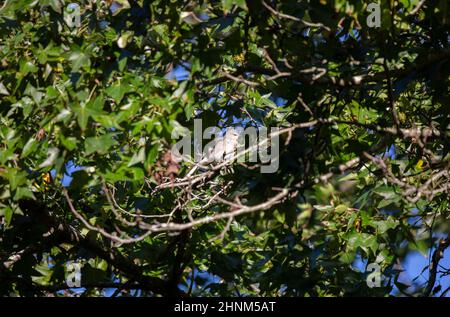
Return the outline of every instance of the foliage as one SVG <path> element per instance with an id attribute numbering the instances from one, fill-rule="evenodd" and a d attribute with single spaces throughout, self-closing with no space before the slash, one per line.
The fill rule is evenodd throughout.
<path id="1" fill-rule="evenodd" d="M 441 271 L 435 269 L 449 241 L 449 84 L 448 9 L 446 0 L 414 1 L 381 1 L 381 28 L 368 28 L 366 22 L 368 1 L 252 1 L 232 0 L 187 2 L 135 0 L 77 2 L 81 9 L 81 26 L 70 28 L 65 20 L 67 0 L 7 0 L 0 9 L 0 214 L 2 218 L 0 242 L 0 294 L 29 296 L 50 294 L 75 295 L 75 290 L 67 287 L 65 269 L 68 261 L 82 262 L 83 295 L 100 295 L 116 288 L 123 295 L 156 295 L 355 296 L 379 296 L 408 294 L 437 295 Z M 282 128 L 279 170 L 273 174 L 261 174 L 256 164 L 235 164 L 223 171 L 208 170 L 183 183 L 191 165 L 170 160 L 171 134 L 193 129 L 193 118 L 201 118 L 204 126 L 261 126 Z M 412 249 L 432 256 L 429 283 L 414 282 L 410 289 L 399 281 L 399 264 Z M 385 277 L 380 288 L 368 288 L 366 281 L 368 273 L 354 268 L 357 262 L 379 264 Z"/>

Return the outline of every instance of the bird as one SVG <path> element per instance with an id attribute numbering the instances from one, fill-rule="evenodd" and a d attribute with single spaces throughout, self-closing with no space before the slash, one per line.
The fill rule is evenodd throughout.
<path id="1" fill-rule="evenodd" d="M 201 166 L 209 165 L 213 163 L 222 163 L 227 161 L 231 161 L 234 157 L 235 151 L 238 146 L 238 141 L 240 133 L 236 129 L 232 128 L 227 128 L 224 136 L 217 138 L 213 141 L 213 146 L 208 148 L 205 154 L 202 158 L 188 173 L 185 177 L 189 177 L 193 175 L 197 169 Z"/>

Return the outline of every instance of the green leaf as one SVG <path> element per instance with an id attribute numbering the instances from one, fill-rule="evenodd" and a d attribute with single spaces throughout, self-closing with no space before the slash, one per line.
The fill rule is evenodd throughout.
<path id="1" fill-rule="evenodd" d="M 378 246 L 377 238 L 374 236 L 366 233 L 362 233 L 354 232 L 349 237 L 347 242 L 350 249 L 351 250 L 356 250 L 357 248 L 361 248 L 367 255 L 370 249 L 374 253 L 376 253 Z"/>
<path id="2" fill-rule="evenodd" d="M 16 201 L 18 201 L 21 199 L 28 198 L 34 200 L 36 200 L 36 198 L 31 190 L 27 187 L 20 187 L 16 189 L 15 194 L 13 199 Z"/>
<path id="3" fill-rule="evenodd" d="M 396 220 L 392 217 L 388 217 L 388 219 L 387 220 L 375 221 L 373 220 L 369 222 L 369 226 L 370 225 L 377 229 L 377 231 L 381 234 L 383 234 L 390 229 L 396 228 L 399 224 L 397 220 Z"/>
<path id="4" fill-rule="evenodd" d="M 85 143 L 85 147 L 86 155 L 89 155 L 93 153 L 104 154 L 108 153 L 109 148 L 114 145 L 118 143 L 115 139 L 114 141 L 114 135 L 112 134 L 106 134 L 99 137 L 92 137 L 86 138 Z"/>
<path id="5" fill-rule="evenodd" d="M 20 70 L 19 70 L 23 75 L 27 75 L 29 73 L 35 73 L 38 71 L 38 67 L 35 66 L 31 61 L 27 61 L 23 59 L 20 62 Z"/>
<path id="6" fill-rule="evenodd" d="M 61 142 L 63 145 L 65 147 L 70 151 L 74 150 L 77 146 L 78 140 L 74 137 L 64 137 L 61 133 L 60 138 Z"/>
<path id="7" fill-rule="evenodd" d="M 130 92 L 130 87 L 128 87 L 126 83 L 122 83 L 118 82 L 111 86 L 106 89 L 106 93 L 112 98 L 113 98 L 116 103 L 120 103 L 124 96 L 129 90 Z"/>
<path id="8" fill-rule="evenodd" d="M 72 180 L 70 183 L 70 189 L 76 191 L 80 191 L 84 189 L 88 184 L 90 180 L 90 178 L 88 174 L 85 170 L 79 170 L 81 171 L 76 171 L 71 174 Z"/>
<path id="9" fill-rule="evenodd" d="M 227 13 L 232 9 L 233 5 L 236 5 L 241 8 L 245 10 L 248 10 L 246 5 L 246 1 L 244 0 L 222 0 L 222 4 L 224 12 Z"/>
<path id="10" fill-rule="evenodd" d="M 341 204 L 335 207 L 335 211 L 340 214 L 341 213 L 342 213 L 348 210 L 348 206 L 344 204 Z"/>
<path id="11" fill-rule="evenodd" d="M 86 69 L 91 66 L 90 65 L 90 56 L 77 48 L 76 48 L 72 50 L 72 51 L 69 55 L 68 60 L 71 62 L 72 66 L 72 72 L 77 72 L 82 68 Z"/>
<path id="12" fill-rule="evenodd" d="M 10 188 L 12 191 L 16 190 L 17 187 L 26 183 L 27 175 L 27 173 L 23 171 L 20 172 L 14 169 L 9 169 L 7 175 L 10 184 Z"/>
<path id="13" fill-rule="evenodd" d="M 280 210 L 275 210 L 273 213 L 273 215 L 277 221 L 281 223 L 285 223 L 285 213 L 278 211 Z"/>
<path id="14" fill-rule="evenodd" d="M 35 137 L 31 137 L 27 142 L 23 148 L 22 151 L 21 158 L 25 158 L 26 157 L 31 153 L 37 149 L 38 143 Z"/>
<path id="15" fill-rule="evenodd" d="M 143 147 L 137 152 L 139 153 L 134 154 L 127 166 L 130 167 L 134 165 L 139 163 L 143 163 L 145 159 L 145 147 Z"/>
<path id="16" fill-rule="evenodd" d="M 8 228 L 10 224 L 12 219 L 13 213 L 14 213 L 12 208 L 10 206 L 6 206 L 2 208 L 5 221 L 5 224 Z"/>
<path id="17" fill-rule="evenodd" d="M 86 130 L 89 118 L 95 116 L 99 116 L 104 114 L 103 109 L 104 100 L 103 96 L 97 96 L 94 101 L 90 101 L 86 103 L 82 103 L 79 105 L 75 105 L 71 106 L 71 108 L 77 116 L 78 124 L 82 130 Z"/>
<path id="18" fill-rule="evenodd" d="M 356 253 L 354 252 L 341 252 L 341 254 L 339 258 L 339 261 L 345 264 L 351 264 L 354 260 L 356 256 Z"/>
<path id="19" fill-rule="evenodd" d="M 150 149 L 145 162 L 145 168 L 148 170 L 156 160 L 158 156 L 159 150 L 159 145 L 157 144 L 155 145 L 153 145 Z"/>
<path id="20" fill-rule="evenodd" d="M 28 84 L 26 88 L 24 93 L 32 97 L 33 101 L 37 104 L 41 104 L 40 103 L 45 94 L 34 87 L 33 85 L 29 84 Z"/>

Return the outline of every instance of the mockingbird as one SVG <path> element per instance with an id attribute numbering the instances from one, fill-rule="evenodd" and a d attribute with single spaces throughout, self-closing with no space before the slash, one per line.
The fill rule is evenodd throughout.
<path id="1" fill-rule="evenodd" d="M 201 159 L 188 173 L 186 176 L 189 177 L 200 167 L 212 164 L 213 163 L 221 163 L 226 161 L 230 161 L 233 157 L 238 146 L 239 133 L 236 129 L 232 128 L 228 128 L 224 136 L 214 139 L 212 146 L 205 150 Z"/>

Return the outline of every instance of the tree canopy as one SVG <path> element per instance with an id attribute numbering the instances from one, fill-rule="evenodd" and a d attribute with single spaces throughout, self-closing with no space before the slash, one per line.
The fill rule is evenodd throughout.
<path id="1" fill-rule="evenodd" d="M 76 0 L 6 0 L 0 7 L 0 296 L 97 296 L 101 295 L 144 296 L 446 296 L 448 290 L 439 282 L 450 273 L 441 260 L 449 243 L 450 98 L 448 93 L 450 68 L 448 0 L 392 0 L 380 2 L 380 26 L 368 26 L 370 1 L 322 0 L 318 1 L 224 0 L 220 1 Z M 194 130 L 194 119 L 201 119 L 204 127 L 279 127 L 279 167 L 274 173 L 261 173 L 260 162 L 228 162 L 201 168 L 189 176 L 193 163 L 172 158 L 173 135 L 186 135 Z M 413 250 L 428 256 L 430 265 L 423 268 L 427 279 L 400 280 L 403 262 Z M 67 284 L 68 264 L 81 263 L 81 289 Z M 368 283 L 368 264 L 376 264 L 383 276 L 377 288 Z M 70 19 L 79 10 L 79 24 Z"/>

